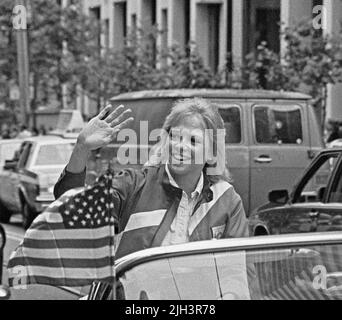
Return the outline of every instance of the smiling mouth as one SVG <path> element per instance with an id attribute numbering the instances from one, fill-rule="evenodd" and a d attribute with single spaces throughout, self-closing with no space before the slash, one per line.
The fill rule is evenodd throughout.
<path id="1" fill-rule="evenodd" d="M 181 163 L 190 162 L 191 160 L 191 158 L 189 157 L 184 157 L 178 154 L 174 154 L 173 153 L 172 158 L 176 163 Z"/>

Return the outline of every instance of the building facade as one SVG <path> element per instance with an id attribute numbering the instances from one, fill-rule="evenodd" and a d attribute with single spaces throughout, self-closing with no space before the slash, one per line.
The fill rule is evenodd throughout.
<path id="1" fill-rule="evenodd" d="M 101 40 L 103 46 L 119 49 L 123 46 L 125 38 L 130 30 L 141 27 L 149 27 L 157 24 L 158 28 L 164 31 L 158 40 L 158 45 L 162 47 L 174 44 L 186 45 L 190 41 L 195 41 L 205 64 L 214 70 L 220 68 L 226 61 L 227 52 L 231 53 L 235 65 L 241 64 L 243 57 L 254 49 L 262 41 L 267 41 L 270 48 L 276 52 L 284 51 L 284 43 L 281 38 L 281 27 L 291 26 L 305 18 L 314 18 L 317 14 L 322 12 L 322 31 L 330 34 L 340 32 L 342 16 L 342 0 L 337 0 L 84 0 L 84 12 L 94 14 L 99 19 L 104 20 L 105 30 Z M 339 103 L 342 99 L 342 85 L 329 86 L 329 94 L 327 115 L 328 119 L 338 119 L 342 121 L 342 107 Z M 88 100 L 80 99 L 78 103 L 87 104 L 86 111 L 90 108 Z M 323 12 L 320 8 L 324 8 Z"/>

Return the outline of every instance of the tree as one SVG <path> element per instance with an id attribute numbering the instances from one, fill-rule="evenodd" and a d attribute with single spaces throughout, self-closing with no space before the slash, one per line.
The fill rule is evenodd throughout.
<path id="1" fill-rule="evenodd" d="M 266 89 L 299 91 L 310 94 L 313 98 L 313 103 L 316 108 L 317 114 L 321 117 L 322 129 L 325 124 L 327 89 L 327 84 L 335 84 L 342 81 L 342 39 L 341 35 L 320 35 L 313 27 L 311 21 L 303 21 L 294 27 L 288 28 L 284 31 L 284 37 L 286 44 L 286 49 L 283 58 L 267 48 L 267 43 L 264 42 L 259 45 L 256 52 L 248 55 L 244 67 L 245 74 L 247 75 L 247 86 L 263 88 Z M 249 80 L 256 79 L 255 82 Z"/>

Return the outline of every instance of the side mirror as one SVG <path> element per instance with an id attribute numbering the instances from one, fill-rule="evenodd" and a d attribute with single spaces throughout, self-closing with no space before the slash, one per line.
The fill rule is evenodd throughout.
<path id="1" fill-rule="evenodd" d="M 283 205 L 287 203 L 289 199 L 289 195 L 287 190 L 276 190 L 270 192 L 268 197 L 270 202 L 273 203 L 281 205 Z"/>
<path id="2" fill-rule="evenodd" d="M 18 161 L 17 163 L 17 161 L 7 160 L 5 161 L 4 170 L 14 170 L 17 166 Z"/>

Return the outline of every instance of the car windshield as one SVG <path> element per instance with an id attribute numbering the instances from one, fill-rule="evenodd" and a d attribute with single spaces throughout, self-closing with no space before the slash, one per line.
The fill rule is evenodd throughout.
<path id="1" fill-rule="evenodd" d="M 265 248 L 242 251 L 213 253 L 171 257 L 148 262 L 136 266 L 119 276 L 116 295 L 118 299 L 144 299 L 219 300 L 224 299 L 235 300 L 319 300 L 342 299 L 342 265 L 341 244 L 327 245 L 290 246 L 275 249 Z"/>
<path id="2" fill-rule="evenodd" d="M 62 165 L 66 165 L 69 160 L 73 149 L 74 144 L 72 143 L 64 143 L 62 144 L 54 144 L 44 145 L 40 146 L 37 157 L 34 164 L 36 166 Z"/>

